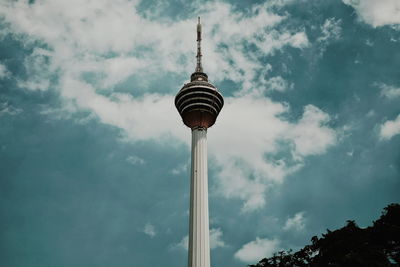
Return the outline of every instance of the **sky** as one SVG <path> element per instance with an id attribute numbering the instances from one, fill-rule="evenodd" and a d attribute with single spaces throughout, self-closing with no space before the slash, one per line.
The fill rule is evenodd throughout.
<path id="1" fill-rule="evenodd" d="M 363 228 L 378 218 L 384 206 L 400 201 L 400 3 L 396 0 L 326 0 L 214 1 L 40 0 L 21 1 L 1 0 L 0 5 L 0 252 L 3 265 L 12 266 L 86 266 L 169 266 L 182 267 L 187 265 L 190 152 L 190 129 L 185 127 L 174 106 L 174 97 L 195 69 L 197 15 L 201 16 L 203 28 L 203 66 L 211 81 L 225 97 L 225 104 L 215 125 L 208 130 L 209 188 L 211 257 L 212 266 L 246 266 L 283 249 L 298 249 L 309 243 L 312 236 L 342 227 L 347 220 L 355 220 Z"/>

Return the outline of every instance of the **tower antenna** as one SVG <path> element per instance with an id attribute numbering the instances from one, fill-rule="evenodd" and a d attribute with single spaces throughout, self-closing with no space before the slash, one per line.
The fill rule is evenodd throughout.
<path id="1" fill-rule="evenodd" d="M 201 60 L 202 55 L 201 52 L 201 30 L 200 17 L 198 17 L 197 32 L 197 56 L 196 54 L 197 62 L 195 72 L 203 72 L 203 70 Z"/>

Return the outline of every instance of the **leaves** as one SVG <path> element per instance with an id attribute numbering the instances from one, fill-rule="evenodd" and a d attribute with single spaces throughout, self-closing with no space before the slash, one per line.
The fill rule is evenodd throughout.
<path id="1" fill-rule="evenodd" d="M 337 230 L 331 231 L 327 228 L 327 233 L 323 234 L 321 238 L 314 236 L 311 239 L 311 244 L 294 253 L 290 250 L 277 252 L 271 258 L 265 258 L 255 265 L 249 265 L 249 267 L 278 267 L 295 266 L 300 267 L 347 266 L 400 266 L 400 204 L 391 204 L 384 208 L 381 216 L 377 221 L 373 222 L 373 226 L 368 227 L 363 229 L 358 226 L 354 220 L 348 220 L 345 226 Z"/>

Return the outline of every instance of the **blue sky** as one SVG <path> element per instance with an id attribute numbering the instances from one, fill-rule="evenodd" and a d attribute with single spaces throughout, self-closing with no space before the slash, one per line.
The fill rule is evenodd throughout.
<path id="1" fill-rule="evenodd" d="M 208 130 L 211 248 L 212 266 L 245 266 L 282 249 L 297 249 L 307 244 L 312 236 L 341 226 L 349 219 L 355 219 L 360 226 L 368 226 L 387 204 L 400 201 L 400 10 L 399 1 L 350 0 L 248 1 L 83 1 L 5 1 L 0 2 L 0 226 L 2 263 L 8 266 L 153 266 L 157 265 L 186 266 L 189 195 L 190 130 L 184 127 L 173 104 L 174 96 L 194 71 L 197 15 L 203 18 L 203 66 L 211 81 L 223 94 L 226 102 L 216 124 Z"/>

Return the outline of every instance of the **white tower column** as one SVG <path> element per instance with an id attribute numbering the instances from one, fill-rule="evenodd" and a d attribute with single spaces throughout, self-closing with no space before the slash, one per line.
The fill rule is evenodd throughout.
<path id="1" fill-rule="evenodd" d="M 191 167 L 190 203 L 189 245 L 189 267 L 210 267 L 210 256 L 209 233 L 208 191 L 208 179 L 207 156 L 207 128 L 196 127 L 192 129 L 192 144 Z"/>

